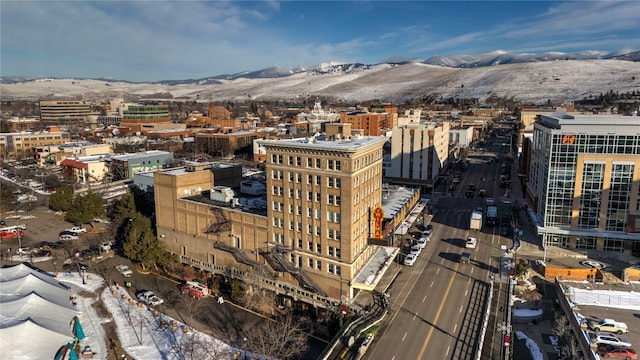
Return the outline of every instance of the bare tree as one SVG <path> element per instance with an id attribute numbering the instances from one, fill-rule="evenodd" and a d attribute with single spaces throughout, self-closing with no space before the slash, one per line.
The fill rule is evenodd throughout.
<path id="1" fill-rule="evenodd" d="M 247 350 L 252 352 L 257 355 L 262 355 L 270 359 L 291 359 L 303 353 L 307 350 L 308 334 L 310 319 L 306 317 L 297 317 L 289 313 L 275 320 L 264 319 L 258 322 L 244 333 L 244 346 Z"/>
<path id="2" fill-rule="evenodd" d="M 556 312 L 554 324 L 552 331 L 555 336 L 559 339 L 562 339 L 564 344 L 560 347 L 562 355 L 567 359 L 577 360 L 580 359 L 579 354 L 579 349 L 577 341 L 573 335 L 571 325 L 565 314 L 558 312 Z"/>

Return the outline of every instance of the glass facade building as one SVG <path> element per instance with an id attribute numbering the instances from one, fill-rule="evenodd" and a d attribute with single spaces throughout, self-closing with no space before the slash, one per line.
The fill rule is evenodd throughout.
<path id="1" fill-rule="evenodd" d="M 528 201 L 539 221 L 538 230 L 546 246 L 559 246 L 576 249 L 621 252 L 640 248 L 640 118 L 636 116 L 606 115 L 569 115 L 565 113 L 556 113 L 551 115 L 542 115 L 535 125 L 531 158 L 530 176 L 528 184 Z"/>

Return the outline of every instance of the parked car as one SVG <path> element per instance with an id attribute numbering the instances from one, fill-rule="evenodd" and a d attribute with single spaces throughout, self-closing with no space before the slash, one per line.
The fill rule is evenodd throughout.
<path id="1" fill-rule="evenodd" d="M 465 246 L 466 248 L 470 248 L 472 249 L 476 248 L 477 243 L 477 239 L 473 237 L 469 237 L 466 242 Z"/>
<path id="2" fill-rule="evenodd" d="M 607 344 L 603 344 L 598 347 L 598 354 L 599 354 L 606 358 L 616 358 L 628 360 L 633 359 L 637 359 L 637 355 L 636 351 L 630 348 L 624 347 L 616 347 L 612 345 Z"/>
<path id="3" fill-rule="evenodd" d="M 157 306 L 161 304 L 163 304 L 164 301 L 152 292 L 150 291 L 142 291 L 137 295 L 137 299 L 141 302 L 146 304 L 150 306 Z"/>
<path id="4" fill-rule="evenodd" d="M 471 254 L 468 252 L 462 252 L 459 259 L 460 263 L 468 263 L 470 262 Z"/>
<path id="5" fill-rule="evenodd" d="M 427 237 L 422 237 L 415 241 L 414 245 L 418 245 L 421 248 L 425 248 L 427 243 L 430 239 Z"/>
<path id="6" fill-rule="evenodd" d="M 121 264 L 115 266 L 116 270 L 126 277 L 130 277 L 133 273 L 131 269 L 127 265 L 123 264 Z"/>
<path id="7" fill-rule="evenodd" d="M 409 254 L 415 254 L 413 255 L 417 256 L 421 253 L 422 249 L 418 244 L 413 244 L 415 245 L 411 246 Z"/>
<path id="8" fill-rule="evenodd" d="M 616 346 L 631 347 L 632 345 L 626 339 L 606 333 L 595 333 L 592 338 L 592 342 L 598 344 L 607 344 Z"/>
<path id="9" fill-rule="evenodd" d="M 408 266 L 412 266 L 414 265 L 417 258 L 417 256 L 413 254 L 407 254 L 404 259 L 404 265 Z"/>
<path id="10" fill-rule="evenodd" d="M 60 235 L 59 240 L 62 241 L 69 241 L 78 240 L 79 238 L 79 237 L 75 235 L 63 234 L 64 235 Z"/>
<path id="11" fill-rule="evenodd" d="M 112 241 L 105 241 L 100 244 L 100 247 L 102 251 L 107 251 L 111 250 L 112 245 L 113 245 Z"/>
<path id="12" fill-rule="evenodd" d="M 628 332 L 628 328 L 627 324 L 623 322 L 619 322 L 612 319 L 603 319 L 599 320 L 588 320 L 588 327 L 592 330 L 596 332 L 604 331 L 607 332 L 620 334 L 624 334 Z"/>

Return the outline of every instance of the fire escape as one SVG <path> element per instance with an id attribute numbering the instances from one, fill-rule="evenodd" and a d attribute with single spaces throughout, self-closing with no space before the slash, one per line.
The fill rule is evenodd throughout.
<path id="1" fill-rule="evenodd" d="M 291 261 L 288 261 L 285 254 L 289 254 L 292 250 L 283 246 L 277 246 L 262 254 L 272 268 L 279 272 L 287 272 L 293 275 L 302 287 L 307 290 L 315 292 L 323 296 L 327 296 L 318 285 L 305 271 L 300 268 L 295 266 Z"/>

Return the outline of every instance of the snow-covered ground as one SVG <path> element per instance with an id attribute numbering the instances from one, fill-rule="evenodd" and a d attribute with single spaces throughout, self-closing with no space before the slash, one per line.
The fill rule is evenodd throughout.
<path id="1" fill-rule="evenodd" d="M 47 81 L 28 81 L 11 84 L 0 84 L 0 92 L 3 98 L 41 98 L 46 96 L 69 97 L 81 97 L 86 100 L 103 100 L 126 95 L 151 97 L 156 96 L 169 96 L 175 99 L 202 101 L 213 99 L 220 101 L 290 99 L 301 99 L 320 96 L 354 102 L 368 101 L 376 99 L 401 103 L 405 100 L 420 99 L 426 96 L 448 98 L 477 98 L 483 100 L 490 96 L 506 97 L 525 102 L 559 102 L 580 99 L 612 90 L 618 92 L 630 92 L 640 90 L 638 82 L 629 80 L 640 78 L 640 66 L 635 62 L 616 60 L 571 60 L 522 63 L 485 67 L 461 69 L 415 63 L 397 65 L 381 64 L 354 72 L 340 72 L 319 75 L 314 71 L 298 73 L 287 77 L 225 80 L 217 84 L 165 84 L 112 82 L 88 79 L 51 79 Z"/>
<path id="2" fill-rule="evenodd" d="M 640 310 L 640 293 L 635 292 L 623 291 L 595 290 L 589 290 L 572 287 L 568 291 L 571 297 L 571 302 L 577 305 L 588 305 L 633 310 L 637 311 Z"/>
<path id="3" fill-rule="evenodd" d="M 60 282 L 71 287 L 72 291 L 77 295 L 76 308 L 82 312 L 81 323 L 86 337 L 80 341 L 80 352 L 88 346 L 94 354 L 94 359 L 105 360 L 109 352 L 114 353 L 109 347 L 109 340 L 103 324 L 112 320 L 115 324 L 118 338 L 122 349 L 134 359 L 161 359 L 166 360 L 205 359 L 220 359 L 222 354 L 244 353 L 233 348 L 221 341 L 188 327 L 176 320 L 145 306 L 140 306 L 121 288 L 115 290 L 115 294 L 108 288 L 102 278 L 94 274 L 86 274 L 85 285 L 77 272 L 63 272 L 56 277 Z M 94 304 L 100 300 L 111 316 L 106 317 L 99 314 Z M 116 352 L 121 356 L 120 348 L 116 348 Z"/>

